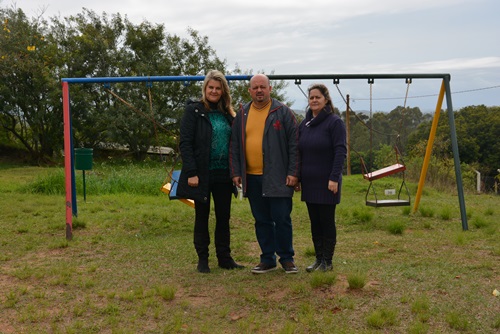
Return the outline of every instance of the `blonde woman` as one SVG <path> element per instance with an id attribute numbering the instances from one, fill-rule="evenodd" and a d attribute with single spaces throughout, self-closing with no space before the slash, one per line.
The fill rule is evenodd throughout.
<path id="1" fill-rule="evenodd" d="M 185 198 L 193 199 L 195 203 L 194 244 L 198 257 L 197 270 L 202 273 L 210 273 L 209 254 L 210 235 L 209 230 L 210 198 L 213 197 L 216 221 L 214 234 L 216 254 L 219 267 L 226 269 L 238 269 L 243 267 L 235 262 L 231 256 L 230 241 L 230 229 L 229 225 L 232 195 L 234 188 L 229 172 L 229 144 L 231 133 L 231 126 L 235 116 L 229 91 L 228 83 L 222 72 L 215 70 L 211 70 L 207 74 L 203 83 L 201 100 L 188 102 L 181 122 L 180 133 L 180 151 L 183 164 L 177 192 L 178 196 Z"/>

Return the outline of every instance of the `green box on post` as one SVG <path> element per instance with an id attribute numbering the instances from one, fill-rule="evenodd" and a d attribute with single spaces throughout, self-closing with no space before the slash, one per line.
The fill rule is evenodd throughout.
<path id="1" fill-rule="evenodd" d="M 75 157 L 75 169 L 80 170 L 90 170 L 92 169 L 93 159 L 93 149 L 91 148 L 76 148 L 74 149 Z"/>

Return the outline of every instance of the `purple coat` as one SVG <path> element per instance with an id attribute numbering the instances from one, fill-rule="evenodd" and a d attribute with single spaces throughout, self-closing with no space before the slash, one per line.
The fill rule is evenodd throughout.
<path id="1" fill-rule="evenodd" d="M 309 203 L 322 204 L 336 204 L 340 203 L 343 165 L 346 157 L 346 132 L 344 123 L 338 115 L 334 114 L 327 105 L 315 118 L 312 118 L 312 113 L 309 109 L 305 118 L 299 126 L 299 149 L 301 164 L 301 200 Z M 328 180 L 339 182 L 339 189 L 336 195 L 328 190 Z"/>

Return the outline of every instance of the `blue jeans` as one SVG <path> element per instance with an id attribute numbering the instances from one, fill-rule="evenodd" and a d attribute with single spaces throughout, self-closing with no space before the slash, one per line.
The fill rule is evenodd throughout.
<path id="1" fill-rule="evenodd" d="M 293 237 L 291 216 L 292 206 L 292 197 L 262 197 L 262 176 L 258 175 L 247 175 L 247 187 L 246 194 L 248 198 L 253 216 L 255 220 L 255 228 L 257 240 L 261 249 L 260 262 L 273 265 L 276 265 L 276 254 L 280 257 L 279 262 L 282 264 L 289 261 L 293 262 L 294 253 L 293 244 Z"/>

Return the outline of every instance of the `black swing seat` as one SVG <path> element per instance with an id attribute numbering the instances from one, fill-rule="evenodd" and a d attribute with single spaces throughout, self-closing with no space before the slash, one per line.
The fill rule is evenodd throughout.
<path id="1" fill-rule="evenodd" d="M 366 200 L 366 204 L 367 206 L 378 207 L 385 207 L 404 206 L 409 206 L 411 201 L 402 199 L 398 199 L 396 200 Z"/>

